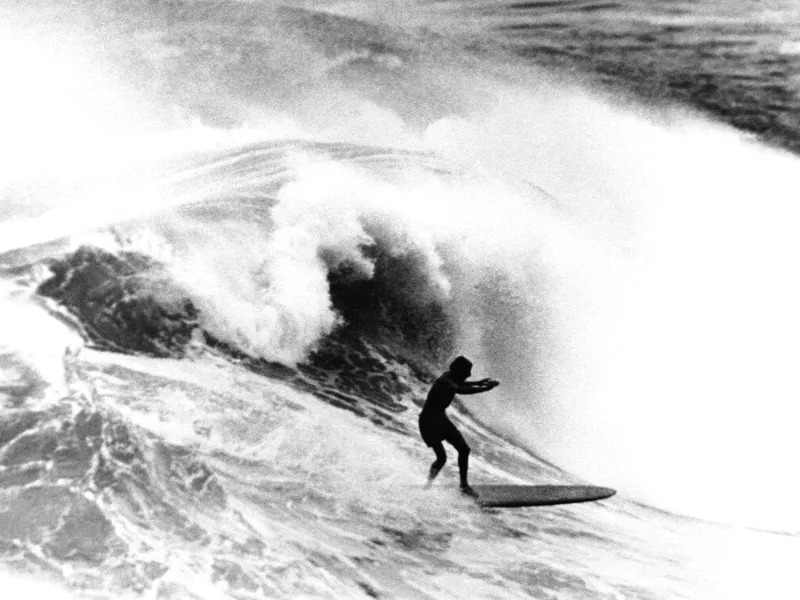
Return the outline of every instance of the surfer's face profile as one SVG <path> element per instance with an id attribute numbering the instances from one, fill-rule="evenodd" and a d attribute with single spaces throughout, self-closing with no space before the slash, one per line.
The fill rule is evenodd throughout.
<path id="1" fill-rule="evenodd" d="M 449 371 L 451 376 L 454 380 L 462 382 L 466 380 L 471 374 L 472 363 L 463 356 L 459 356 L 451 363 Z"/>

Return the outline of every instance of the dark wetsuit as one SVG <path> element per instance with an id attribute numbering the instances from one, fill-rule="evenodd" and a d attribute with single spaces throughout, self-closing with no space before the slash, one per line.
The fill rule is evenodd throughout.
<path id="1" fill-rule="evenodd" d="M 431 388 L 419 417 L 419 427 L 422 438 L 427 446 L 431 447 L 445 440 L 458 449 L 468 447 L 462 435 L 446 415 L 445 411 L 452 402 L 456 393 L 454 389 L 456 385 L 448 371 L 438 378 Z"/>

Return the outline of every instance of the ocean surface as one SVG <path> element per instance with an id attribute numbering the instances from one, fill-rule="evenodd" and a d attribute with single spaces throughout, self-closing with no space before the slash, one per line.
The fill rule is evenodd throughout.
<path id="1" fill-rule="evenodd" d="M 0 6 L 0 567 L 3 597 L 201 599 L 304 598 L 614 600 L 777 600 L 798 598 L 800 361 L 800 9 L 796 1 L 360 1 L 324 2 L 100 0 L 4 2 Z M 455 452 L 432 489 L 422 489 L 433 454 L 418 437 L 416 419 L 430 383 L 461 353 L 474 361 L 474 376 L 500 379 L 498 389 L 457 401 L 449 411 L 472 447 L 471 483 L 586 484 L 614 487 L 618 495 L 600 502 L 539 508 L 482 509 L 459 494 Z"/>

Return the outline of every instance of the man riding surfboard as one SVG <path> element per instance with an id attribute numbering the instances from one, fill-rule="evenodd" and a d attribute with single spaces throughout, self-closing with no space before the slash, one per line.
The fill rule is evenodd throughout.
<path id="1" fill-rule="evenodd" d="M 444 412 L 457 394 L 475 394 L 488 391 L 500 384 L 496 381 L 489 378 L 474 382 L 465 381 L 471 375 L 472 363 L 462 355 L 452 361 L 448 370 L 435 381 L 431 388 L 419 417 L 419 428 L 423 441 L 435 451 L 436 459 L 430 467 L 427 484 L 429 487 L 446 462 L 446 453 L 442 442 L 447 441 L 457 450 L 461 492 L 470 496 L 477 496 L 476 492 L 469 486 L 467 477 L 470 448 L 459 431 Z"/>

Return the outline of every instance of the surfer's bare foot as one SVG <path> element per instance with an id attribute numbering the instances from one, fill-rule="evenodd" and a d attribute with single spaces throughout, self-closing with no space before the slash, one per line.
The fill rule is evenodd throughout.
<path id="1" fill-rule="evenodd" d="M 461 493 L 464 495 L 477 498 L 478 497 L 478 493 L 472 488 L 468 485 L 462 485 L 460 488 Z"/>

